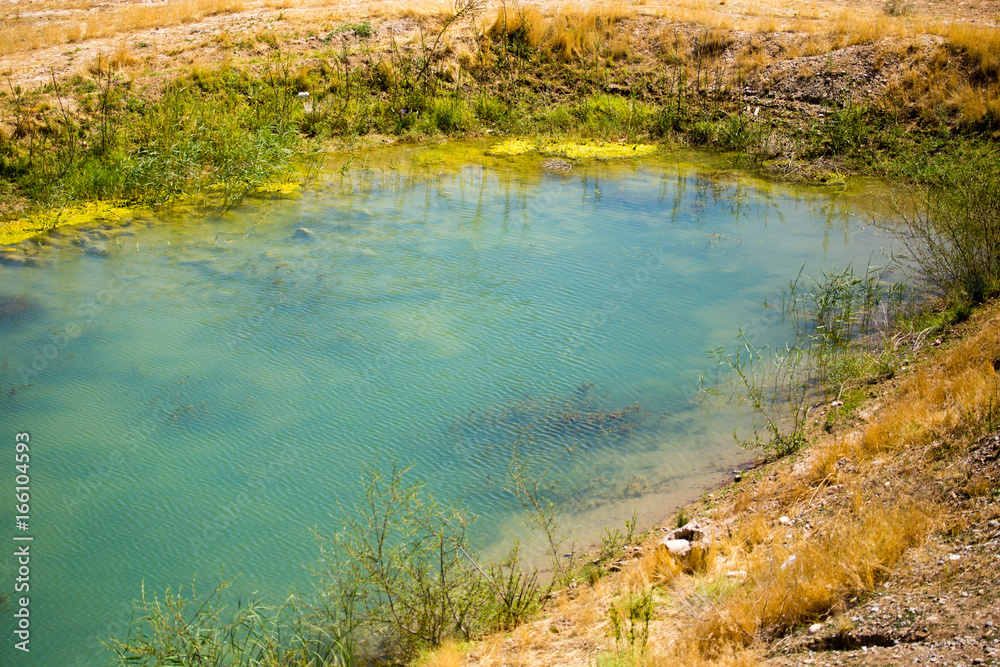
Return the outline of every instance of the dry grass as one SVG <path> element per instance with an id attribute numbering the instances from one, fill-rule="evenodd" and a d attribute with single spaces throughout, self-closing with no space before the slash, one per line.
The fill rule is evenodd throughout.
<path id="1" fill-rule="evenodd" d="M 43 23 L 36 21 L 12 21 L 0 30 L 0 56 L 57 44 L 73 43 L 85 40 L 117 35 L 139 30 L 194 22 L 208 16 L 243 11 L 244 0 L 183 0 L 161 4 L 128 4 L 113 6 L 93 12 L 87 12 L 71 20 L 52 19 Z"/>
<path id="2" fill-rule="evenodd" d="M 918 32 L 916 24 L 910 21 L 878 14 L 872 14 L 866 15 L 853 10 L 843 12 L 832 24 L 829 31 L 837 48 L 861 44 L 873 44 L 889 38 L 910 38 Z"/>
<path id="3" fill-rule="evenodd" d="M 696 56 L 700 58 L 716 58 L 726 51 L 735 41 L 730 31 L 722 28 L 712 28 L 704 31 L 696 40 L 694 50 Z"/>
<path id="4" fill-rule="evenodd" d="M 749 43 L 743 47 L 737 57 L 737 65 L 740 70 L 750 72 L 757 70 L 767 64 L 770 60 L 761 40 L 756 37 L 752 37 Z"/>
<path id="5" fill-rule="evenodd" d="M 421 656 L 413 663 L 413 667 L 460 667 L 463 663 L 463 656 L 462 647 L 452 640 L 446 640 L 442 645 L 431 651 Z"/>
<path id="6" fill-rule="evenodd" d="M 593 6 L 583 11 L 569 8 L 547 17 L 533 7 L 514 9 L 501 7 L 487 33 L 493 38 L 504 35 L 511 39 L 519 40 L 535 49 L 543 49 L 549 56 L 564 62 L 592 59 L 602 47 L 608 48 L 612 59 L 628 58 L 631 41 L 617 30 L 618 24 L 632 13 L 621 2 L 608 4 Z"/>
<path id="7" fill-rule="evenodd" d="M 106 75 L 110 72 L 126 70 L 136 65 L 139 61 L 130 50 L 126 44 L 120 44 L 110 55 L 100 52 L 86 65 L 85 69 L 86 73 L 93 77 L 101 77 Z"/>
<path id="8" fill-rule="evenodd" d="M 910 58 L 905 73 L 888 89 L 887 102 L 895 107 L 915 109 L 926 121 L 936 122 L 944 111 L 957 124 L 976 127 L 982 123 L 994 128 L 1000 121 L 1000 28 L 950 24 L 934 28 L 945 41 L 930 51 Z"/>
<path id="9" fill-rule="evenodd" d="M 852 455 L 861 461 L 889 452 L 897 452 L 905 448 L 926 447 L 935 442 L 960 441 L 976 434 L 985 425 L 1000 425 L 1000 379 L 994 369 L 994 362 L 1000 355 L 1000 326 L 994 323 L 974 338 L 965 342 L 945 357 L 940 368 L 920 370 L 900 386 L 898 399 L 892 410 L 886 410 L 882 417 L 866 428 L 851 449 Z"/>
<path id="10" fill-rule="evenodd" d="M 1000 28 L 989 26 L 979 26 L 966 23 L 951 23 L 944 26 L 934 26 L 934 32 L 944 37 L 950 46 L 964 54 L 970 61 L 981 81 L 988 82 L 996 82 L 1000 77 Z"/>
<path id="11" fill-rule="evenodd" d="M 729 545 L 735 550 L 726 563 L 727 567 L 747 573 L 746 578 L 715 604 L 708 604 L 694 619 L 694 632 L 701 655 L 709 659 L 747 647 L 802 623 L 822 618 L 849 595 L 871 590 L 887 578 L 891 569 L 906 549 L 922 541 L 932 523 L 933 511 L 926 505 L 905 499 L 886 505 L 873 498 L 860 497 L 858 507 L 848 507 L 810 533 L 779 528 L 769 531 L 753 528 L 751 532 L 737 531 Z"/>

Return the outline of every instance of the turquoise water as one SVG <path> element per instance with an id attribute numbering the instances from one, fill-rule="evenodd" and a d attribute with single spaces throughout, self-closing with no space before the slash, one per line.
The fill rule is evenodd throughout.
<path id="1" fill-rule="evenodd" d="M 170 213 L 140 215 L 116 229 L 69 232 L 49 241 L 29 267 L 0 266 L 0 440 L 11 453 L 15 432 L 28 432 L 32 441 L 30 531 L 13 528 L 13 454 L 0 477 L 5 539 L 31 534 L 31 653 L 16 665 L 101 665 L 106 655 L 98 639 L 122 632 L 143 584 L 148 593 L 239 574 L 235 589 L 279 598 L 290 590 L 307 591 L 317 552 L 312 530 L 335 530 L 330 514 L 356 502 L 363 466 L 413 465 L 410 477 L 478 514 L 475 537 L 486 550 L 526 531 L 503 486 L 513 449 L 556 487 L 565 524 L 583 545 L 638 510 L 643 523 L 662 519 L 748 457 L 731 442 L 732 421 L 699 410 L 698 378 L 714 368 L 705 350 L 731 344 L 740 326 L 775 344 L 788 334 L 771 304 L 804 264 L 808 273 L 867 262 L 880 245 L 840 191 L 793 191 L 728 172 L 660 157 L 637 163 L 580 165 L 568 176 L 543 174 L 536 158 L 496 161 L 466 146 L 461 165 L 446 153 L 401 149 L 373 157 L 366 168 L 325 174 L 294 198 L 253 201 L 223 216 Z M 17 565 L 7 556 L 0 591 L 11 592 Z M 16 655 L 5 625 L 0 658 Z"/>

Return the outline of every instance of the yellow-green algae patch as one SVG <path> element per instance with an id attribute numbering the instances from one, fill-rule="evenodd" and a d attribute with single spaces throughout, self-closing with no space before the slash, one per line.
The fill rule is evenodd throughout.
<path id="1" fill-rule="evenodd" d="M 482 162 L 484 155 L 484 148 L 482 144 L 475 142 L 447 142 L 426 146 L 413 153 L 410 162 L 416 167 L 446 168 L 455 167 Z"/>
<path id="2" fill-rule="evenodd" d="M 288 181 L 284 182 L 275 182 L 267 183 L 257 186 L 256 192 L 260 193 L 283 194 L 290 194 L 298 191 L 301 187 L 300 183 L 292 181 Z"/>
<path id="3" fill-rule="evenodd" d="M 524 154 L 536 150 L 539 146 L 534 142 L 529 141 L 522 139 L 509 139 L 498 144 L 492 147 L 489 152 L 496 155 L 506 155 L 511 156 Z"/>
<path id="4" fill-rule="evenodd" d="M 43 211 L 27 217 L 0 223 L 0 246 L 18 243 L 56 228 L 99 222 L 117 221 L 127 215 L 131 215 L 135 209 L 107 201 L 91 201 L 55 210 Z"/>
<path id="5" fill-rule="evenodd" d="M 284 181 L 282 182 L 268 182 L 253 186 L 252 188 L 246 184 L 240 183 L 233 183 L 219 182 L 211 184 L 207 189 L 213 192 L 236 191 L 238 192 L 240 188 L 244 188 L 249 194 L 290 194 L 295 192 L 302 187 L 299 183 L 292 181 Z"/>
<path id="6" fill-rule="evenodd" d="M 534 151 L 549 155 L 553 155 L 575 159 L 585 159 L 589 158 L 602 159 L 637 157 L 649 155 L 656 150 L 656 146 L 651 144 L 634 144 L 603 142 L 548 142 L 540 143 L 519 139 L 509 139 L 489 149 L 491 154 L 512 156 L 519 155 Z"/>
<path id="7" fill-rule="evenodd" d="M 124 206 L 118 202 L 97 200 L 39 212 L 28 216 L 4 222 L 0 220 L 0 246 L 15 244 L 60 227 L 84 225 L 89 223 L 108 222 L 115 222 L 133 214 L 138 210 L 135 206 Z M 256 187 L 254 191 L 259 194 L 290 195 L 301 189 L 301 184 L 294 181 L 270 182 Z"/>

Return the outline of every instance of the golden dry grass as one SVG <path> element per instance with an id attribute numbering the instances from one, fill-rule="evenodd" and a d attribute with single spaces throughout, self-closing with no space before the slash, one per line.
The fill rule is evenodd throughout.
<path id="1" fill-rule="evenodd" d="M 984 79 L 994 81 L 1000 77 L 1000 29 L 990 26 L 979 26 L 963 22 L 958 24 L 954 22 L 943 26 L 934 26 L 933 31 L 944 37 L 951 46 L 966 55 L 978 72 Z"/>
<path id="2" fill-rule="evenodd" d="M 510 39 L 521 41 L 534 49 L 543 49 L 555 59 L 568 62 L 592 58 L 600 47 L 608 46 L 614 59 L 629 57 L 630 40 L 616 29 L 620 21 L 632 14 L 623 3 L 616 2 L 602 5 L 596 5 L 584 10 L 568 7 L 550 16 L 546 16 L 534 7 L 502 7 L 497 10 L 496 18 L 487 30 L 487 34 L 495 38 L 505 35 Z"/>
<path id="3" fill-rule="evenodd" d="M 194 22 L 207 16 L 243 11 L 245 0 L 181 0 L 158 4 L 127 4 L 108 7 L 76 16 L 71 20 L 50 19 L 34 21 L 11 21 L 0 30 L 0 56 L 56 44 L 73 43 L 85 40 L 124 34 L 138 30 Z"/>
<path id="4" fill-rule="evenodd" d="M 754 36 L 743 48 L 737 56 L 737 65 L 740 70 L 748 72 L 754 71 L 767 64 L 770 60 L 761 40 Z"/>
<path id="5" fill-rule="evenodd" d="M 922 541 L 929 529 L 934 513 L 928 505 L 906 499 L 888 505 L 869 498 L 861 500 L 858 507 L 848 507 L 809 534 L 782 528 L 769 531 L 754 527 L 749 534 L 738 530 L 730 544 L 734 551 L 726 562 L 727 567 L 747 573 L 746 578 L 714 604 L 710 604 L 697 615 L 693 633 L 703 657 L 713 658 L 745 647 L 799 624 L 821 618 L 849 595 L 870 590 L 886 579 L 893 566 L 906 549 Z"/>
<path id="6" fill-rule="evenodd" d="M 96 57 L 87 65 L 87 72 L 91 75 L 97 77 L 107 75 L 109 71 L 113 72 L 122 70 L 137 64 L 138 60 L 133 55 L 126 45 L 122 44 L 114 52 L 109 55 L 102 53 L 98 53 Z"/>

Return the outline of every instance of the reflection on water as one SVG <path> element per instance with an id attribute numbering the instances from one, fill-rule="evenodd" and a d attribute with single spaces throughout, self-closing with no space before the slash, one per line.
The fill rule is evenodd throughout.
<path id="1" fill-rule="evenodd" d="M 306 588 L 315 552 L 312 529 L 332 526 L 329 514 L 356 501 L 362 466 L 401 463 L 443 500 L 462 502 L 481 517 L 475 527 L 485 546 L 523 532 L 503 485 L 513 450 L 558 489 L 567 524 L 585 542 L 607 523 L 619 525 L 636 507 L 645 522 L 661 518 L 708 483 L 719 481 L 744 456 L 731 441 L 731 421 L 712 422 L 697 406 L 698 377 L 711 366 L 705 351 L 732 343 L 738 326 L 751 327 L 761 342 L 783 340 L 780 316 L 766 307 L 805 263 L 807 273 L 866 261 L 880 243 L 852 215 L 851 202 L 751 181 L 737 174 L 655 158 L 640 163 L 579 165 L 568 175 L 545 174 L 534 157 L 498 161 L 462 145 L 464 164 L 454 166 L 454 149 L 396 149 L 372 158 L 363 169 L 329 175 L 292 200 L 257 200 L 220 219 L 176 212 L 140 217 L 120 227 L 72 231 L 49 241 L 32 266 L 0 265 L 0 412 L 8 441 L 15 431 L 31 432 L 34 548 L 32 610 L 37 648 L 23 664 L 96 665 L 103 654 L 96 637 L 122 631 L 144 580 L 147 591 L 239 573 L 238 589 L 276 594 Z M 8 559 L 2 586 L 13 586 Z"/>

